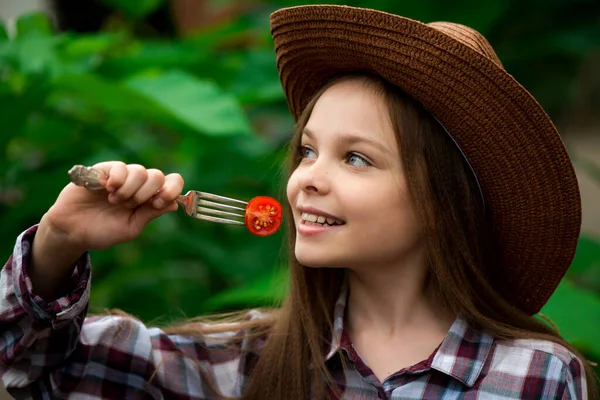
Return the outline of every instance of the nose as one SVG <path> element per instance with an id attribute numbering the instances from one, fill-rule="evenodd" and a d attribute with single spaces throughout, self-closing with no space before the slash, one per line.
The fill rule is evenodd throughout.
<path id="1" fill-rule="evenodd" d="M 329 192 L 330 188 L 330 184 L 328 176 L 328 171 L 317 161 L 309 166 L 300 166 L 295 172 L 299 175 L 297 176 L 299 189 L 306 193 L 319 194 L 323 195 Z"/>

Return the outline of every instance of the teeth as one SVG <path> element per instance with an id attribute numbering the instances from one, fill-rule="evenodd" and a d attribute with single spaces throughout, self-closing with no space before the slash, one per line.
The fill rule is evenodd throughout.
<path id="1" fill-rule="evenodd" d="M 341 225 L 344 223 L 340 220 L 335 218 L 320 216 L 312 214 L 304 213 L 302 213 L 301 218 L 306 221 L 314 222 L 322 224 L 326 222 L 330 225 L 338 224 Z"/>

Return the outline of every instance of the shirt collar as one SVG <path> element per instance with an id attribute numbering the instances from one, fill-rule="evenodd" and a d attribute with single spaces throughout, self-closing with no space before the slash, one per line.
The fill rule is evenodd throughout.
<path id="1" fill-rule="evenodd" d="M 488 332 L 477 330 L 470 326 L 464 318 L 459 315 L 453 323 L 441 344 L 434 353 L 429 367 L 451 376 L 469 387 L 473 386 L 479 376 L 488 357 L 493 344 L 493 335 Z M 341 351 L 342 344 L 342 338 L 344 331 L 344 319 L 349 290 L 347 282 L 345 280 L 335 305 L 332 338 L 329 350 L 324 361 L 328 361 Z"/>
<path id="2" fill-rule="evenodd" d="M 346 278 L 343 283 L 337 300 L 334 309 L 333 329 L 330 349 L 325 358 L 325 361 L 328 361 L 341 350 L 341 344 L 342 334 L 344 330 L 344 319 L 349 290 L 347 280 Z"/>

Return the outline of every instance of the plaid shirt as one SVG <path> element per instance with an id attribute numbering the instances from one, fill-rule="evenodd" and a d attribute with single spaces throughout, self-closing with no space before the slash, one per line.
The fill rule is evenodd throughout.
<path id="1" fill-rule="evenodd" d="M 207 399 L 211 396 L 198 371 L 199 365 L 208 371 L 224 395 L 240 395 L 245 385 L 249 366 L 255 361 L 266 338 L 229 346 L 222 345 L 226 335 L 193 338 L 166 334 L 158 328 L 150 328 L 138 321 L 118 316 L 86 317 L 90 291 L 91 268 L 87 254 L 78 261 L 71 279 L 70 293 L 48 304 L 33 293 L 27 271 L 31 246 L 37 227 L 33 227 L 19 236 L 13 254 L 4 267 L 0 279 L 0 377 L 10 393 L 17 399 Z M 393 374 L 383 382 L 379 381 L 353 348 L 342 324 L 347 293 L 344 288 L 336 306 L 332 345 L 325 361 L 342 389 L 344 399 L 522 399 L 585 399 L 586 385 L 581 362 L 565 348 L 551 342 L 535 340 L 496 341 L 491 334 L 473 329 L 461 318 L 457 318 L 442 343 L 428 359 Z M 247 318 L 261 318 L 260 312 L 250 312 Z M 341 356 L 346 358 L 348 369 L 342 369 Z"/>

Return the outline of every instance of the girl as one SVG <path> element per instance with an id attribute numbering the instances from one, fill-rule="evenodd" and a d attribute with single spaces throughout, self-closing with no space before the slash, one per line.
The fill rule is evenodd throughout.
<path id="1" fill-rule="evenodd" d="M 579 191 L 571 163 L 554 126 L 534 99 L 506 73 L 485 38 L 467 27 L 446 23 L 425 24 L 377 11 L 338 6 L 306 6 L 280 10 L 272 15 L 271 23 L 280 78 L 298 128 L 291 141 L 290 173 L 287 185 L 291 287 L 284 304 L 277 310 L 253 310 L 221 324 L 193 322 L 169 329 L 149 328 L 127 315 L 87 317 L 91 270 L 88 252 L 134 239 L 151 220 L 178 208 L 174 200 L 184 187 L 180 176 L 117 161 L 95 165 L 109 175 L 108 192 L 92 192 L 69 183 L 39 223 L 21 235 L 1 275 L 0 375 L 9 392 L 18 399 L 74 398 L 105 399 L 205 399 L 235 397 L 246 399 L 393 399 L 450 398 L 516 399 L 529 398 L 597 399 L 593 374 L 588 364 L 556 332 L 533 317 L 552 294 L 573 258 L 581 223 Z"/>

